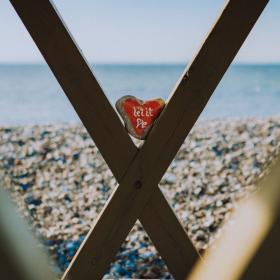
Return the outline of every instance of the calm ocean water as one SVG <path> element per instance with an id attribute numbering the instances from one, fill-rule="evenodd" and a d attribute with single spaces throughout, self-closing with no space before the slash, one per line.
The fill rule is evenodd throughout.
<path id="1" fill-rule="evenodd" d="M 74 110 L 47 66 L 43 65 L 0 65 L 0 125 L 15 125 L 40 123 L 77 122 L 78 118 Z M 201 116 L 202 120 L 215 118 L 236 117 L 250 117 L 255 116 L 260 117 L 280 115 L 280 65 L 233 65 L 227 72 Z M 98 65 L 92 67 L 94 72 L 110 101 L 114 104 L 119 97 L 129 94 L 145 99 L 160 97 L 167 98 L 185 67 L 184 65 Z"/>

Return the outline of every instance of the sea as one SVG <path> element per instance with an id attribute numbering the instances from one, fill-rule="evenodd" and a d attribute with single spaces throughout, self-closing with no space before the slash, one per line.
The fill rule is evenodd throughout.
<path id="1" fill-rule="evenodd" d="M 74 110 L 48 66 L 42 64 L 22 65 L 0 65 L 0 126 L 13 126 L 33 124 L 74 123 L 80 121 Z M 228 69 L 207 105 L 200 116 L 199 121 L 203 120 L 233 118 L 280 116 L 280 65 L 255 65 L 235 64 Z M 133 95 L 143 100 L 160 97 L 166 99 L 168 98 L 186 66 L 182 64 L 161 64 L 147 65 L 142 64 L 136 65 L 132 64 L 126 65 L 107 65 L 91 65 L 93 72 L 113 106 L 117 99 L 125 95 Z"/>

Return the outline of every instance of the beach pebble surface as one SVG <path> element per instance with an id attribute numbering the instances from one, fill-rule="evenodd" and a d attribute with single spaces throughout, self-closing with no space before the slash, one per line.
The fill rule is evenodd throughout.
<path id="1" fill-rule="evenodd" d="M 0 127 L 0 185 L 9 190 L 12 198 L 17 205 L 21 215 L 25 217 L 50 253 L 53 262 L 57 265 L 56 273 L 63 274 L 110 195 L 117 185 L 116 181 L 97 148 L 82 125 L 76 124 L 57 124 L 55 125 L 38 125 L 19 127 Z M 227 221 L 240 200 L 246 198 L 256 190 L 256 183 L 265 173 L 266 168 L 278 154 L 280 139 L 280 117 L 257 119 L 215 120 L 199 123 L 194 127 L 159 184 L 161 189 L 180 219 L 194 245 L 202 254 L 222 234 L 221 225 Z M 121 248 L 104 278 L 117 278 L 172 279 L 167 268 L 138 220 Z"/>

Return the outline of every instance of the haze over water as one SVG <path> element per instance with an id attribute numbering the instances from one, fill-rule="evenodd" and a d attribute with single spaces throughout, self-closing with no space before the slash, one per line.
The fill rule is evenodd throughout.
<path id="1" fill-rule="evenodd" d="M 74 110 L 50 70 L 46 65 L 0 65 L 0 125 L 47 124 L 51 123 L 78 122 L 79 120 Z M 200 120 L 220 118 L 253 117 L 263 117 L 280 115 L 280 65 L 234 65 L 228 70 L 201 116 Z M 112 104 L 121 96 L 129 94 L 145 100 L 158 97 L 167 98 L 184 70 L 185 65 L 93 65 L 93 71 Z"/>

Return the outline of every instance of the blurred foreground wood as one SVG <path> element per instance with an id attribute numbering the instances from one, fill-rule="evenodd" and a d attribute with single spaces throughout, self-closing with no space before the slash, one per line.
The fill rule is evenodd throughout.
<path id="1" fill-rule="evenodd" d="M 39 250 L 35 240 L 32 238 L 32 234 L 28 231 L 24 223 L 17 215 L 13 206 L 10 201 L 10 199 L 3 190 L 0 189 L 0 279 L 7 280 L 50 280 L 55 279 L 48 265 L 47 257 Z"/>
<path id="2" fill-rule="evenodd" d="M 277 161 L 271 165 L 268 175 L 258 184 L 259 191 L 253 195 L 250 199 L 246 200 L 241 203 L 233 217 L 233 225 L 226 226 L 225 231 L 222 237 L 207 253 L 203 262 L 198 262 L 188 280 L 203 280 L 207 279 L 224 280 L 247 279 L 249 280 L 268 279 L 280 279 L 279 259 L 280 237 L 280 218 L 279 214 L 280 194 L 280 156 Z"/>

